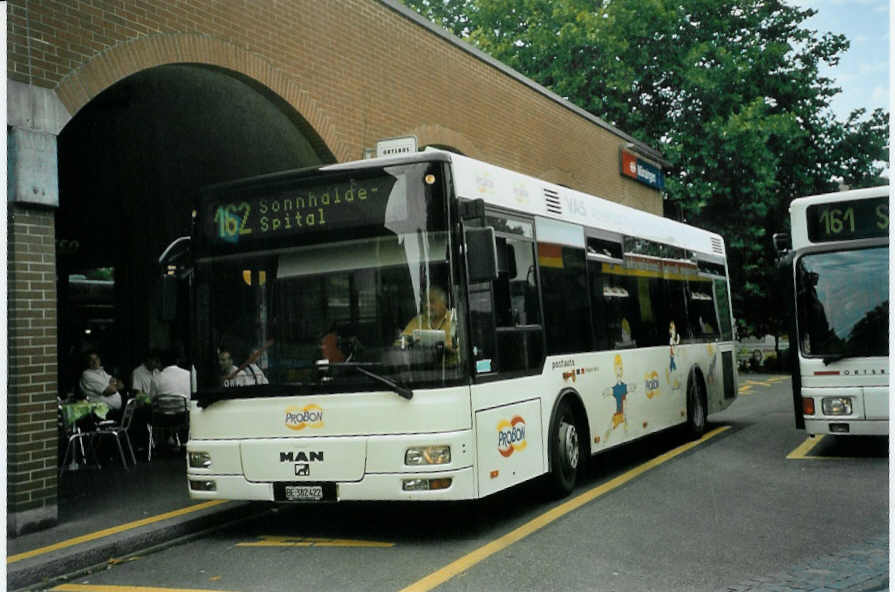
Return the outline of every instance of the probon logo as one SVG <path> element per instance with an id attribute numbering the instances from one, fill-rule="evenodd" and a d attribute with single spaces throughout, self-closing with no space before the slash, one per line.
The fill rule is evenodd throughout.
<path id="1" fill-rule="evenodd" d="M 302 408 L 294 407 L 290 407 L 285 410 L 285 424 L 287 428 L 298 431 L 307 428 L 319 428 L 323 426 L 323 409 L 313 403 Z"/>
<path id="2" fill-rule="evenodd" d="M 505 457 L 509 457 L 515 452 L 524 450 L 527 445 L 526 438 L 526 424 L 524 419 L 519 416 L 514 416 L 510 421 L 502 420 L 497 424 L 498 438 L 498 450 L 501 455 Z"/>
<path id="3" fill-rule="evenodd" d="M 659 374 L 655 371 L 646 374 L 645 379 L 645 386 L 646 394 L 647 398 L 652 398 L 659 394 L 660 383 L 659 382 Z"/>

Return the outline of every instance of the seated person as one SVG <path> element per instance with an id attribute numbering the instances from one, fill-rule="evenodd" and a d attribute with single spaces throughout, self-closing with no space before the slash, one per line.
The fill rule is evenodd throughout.
<path id="1" fill-rule="evenodd" d="M 320 348 L 322 357 L 332 363 L 339 363 L 347 361 L 344 353 L 340 348 L 340 339 L 335 331 L 330 331 L 321 338 Z"/>
<path id="2" fill-rule="evenodd" d="M 132 391 L 134 396 L 142 394 L 149 395 L 152 378 L 159 373 L 161 366 L 161 361 L 159 352 L 155 350 L 148 350 L 145 355 L 141 364 L 132 371 L 131 378 Z"/>
<path id="3" fill-rule="evenodd" d="M 125 385 L 121 380 L 110 375 L 104 370 L 99 354 L 95 351 L 89 351 L 85 356 L 85 362 L 86 368 L 81 375 L 79 383 L 80 390 L 89 401 L 106 403 L 112 411 L 117 412 L 122 409 L 122 398 L 119 391 L 124 389 Z"/>
<path id="4" fill-rule="evenodd" d="M 161 357 L 162 370 L 152 377 L 149 394 L 152 400 L 160 395 L 179 395 L 189 400 L 191 395 L 191 381 L 190 372 L 179 365 L 183 361 L 175 350 L 167 350 Z"/>
<path id="5" fill-rule="evenodd" d="M 237 367 L 233 362 L 233 358 L 229 347 L 221 345 L 218 350 L 218 361 L 221 373 L 222 385 L 226 387 L 232 387 L 262 384 L 268 384 L 268 381 L 263 372 L 254 362 L 260 354 L 260 352 L 254 352 L 241 366 Z"/>
<path id="6" fill-rule="evenodd" d="M 343 332 L 333 327 L 321 337 L 320 348 L 321 357 L 333 363 L 351 362 L 360 349 L 360 342 L 356 336 L 345 336 Z"/>
<path id="7" fill-rule="evenodd" d="M 454 314 L 452 309 L 448 309 L 446 292 L 438 286 L 430 286 L 427 295 L 427 303 L 426 310 L 409 321 L 405 328 L 401 333 L 397 345 L 408 343 L 413 344 L 414 330 L 429 331 L 444 331 L 444 355 L 443 362 L 449 366 L 455 366 L 458 361 L 457 345 L 454 339 Z"/>
<path id="8" fill-rule="evenodd" d="M 452 340 L 453 332 L 453 311 L 447 309 L 447 299 L 444 290 L 436 286 L 430 286 L 426 299 L 426 310 L 409 321 L 405 328 L 400 335 L 412 339 L 414 330 L 440 330 L 445 332 L 445 349 L 452 351 L 455 347 Z"/>

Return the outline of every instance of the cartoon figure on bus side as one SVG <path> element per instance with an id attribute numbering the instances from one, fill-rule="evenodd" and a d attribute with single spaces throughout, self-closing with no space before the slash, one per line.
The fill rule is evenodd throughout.
<path id="1" fill-rule="evenodd" d="M 677 368 L 675 361 L 676 347 L 680 342 L 680 336 L 677 332 L 675 323 L 672 319 L 669 324 L 669 352 L 670 360 L 668 369 L 666 371 L 666 382 L 671 385 L 672 390 L 679 390 L 681 387 L 679 378 L 675 377 L 675 372 Z"/>
<path id="2" fill-rule="evenodd" d="M 616 408 L 612 418 L 612 425 L 606 433 L 604 438 L 608 440 L 610 432 L 623 423 L 627 429 L 627 419 L 625 413 L 625 405 L 628 394 L 633 393 L 636 389 L 636 385 L 628 385 L 623 380 L 623 362 L 620 354 L 616 354 L 614 360 L 614 369 L 617 381 L 615 385 L 606 388 L 603 393 L 604 396 L 612 396 L 616 402 Z"/>

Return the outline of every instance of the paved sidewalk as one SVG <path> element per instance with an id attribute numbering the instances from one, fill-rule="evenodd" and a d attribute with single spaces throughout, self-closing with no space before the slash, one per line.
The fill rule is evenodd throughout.
<path id="1" fill-rule="evenodd" d="M 868 540 L 862 544 L 836 553 L 832 553 L 795 566 L 781 573 L 753 578 L 740 584 L 723 588 L 720 592 L 793 592 L 797 591 L 816 592 L 881 592 L 889 590 L 889 535 L 882 535 Z"/>
<path id="2" fill-rule="evenodd" d="M 184 453 L 154 456 L 151 463 L 139 460 L 137 466 L 126 472 L 119 464 L 110 463 L 101 469 L 84 469 L 63 473 L 59 483 L 58 522 L 55 527 L 7 539 L 7 588 L 11 590 L 22 589 L 43 589 L 51 586 L 54 578 L 87 569 L 100 567 L 121 557 L 201 531 L 221 523 L 265 511 L 267 505 L 242 502 L 211 502 L 199 503 L 188 497 Z"/>

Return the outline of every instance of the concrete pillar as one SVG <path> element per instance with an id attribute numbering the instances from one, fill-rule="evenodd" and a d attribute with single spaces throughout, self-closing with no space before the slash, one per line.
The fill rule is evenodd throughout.
<path id="1" fill-rule="evenodd" d="M 8 80 L 7 100 L 8 116 L 8 188 L 7 211 L 8 283 L 7 496 L 7 536 L 14 536 L 53 525 L 58 521 L 57 500 L 57 370 L 58 366 L 55 237 L 55 210 L 59 202 L 57 154 L 57 135 L 70 117 L 53 91 Z"/>

